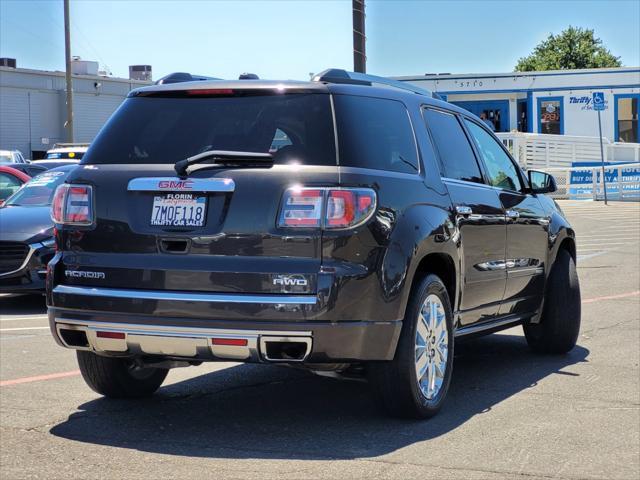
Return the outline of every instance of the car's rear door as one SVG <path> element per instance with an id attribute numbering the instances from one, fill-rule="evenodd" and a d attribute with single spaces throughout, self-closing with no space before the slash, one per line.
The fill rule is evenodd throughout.
<path id="1" fill-rule="evenodd" d="M 453 214 L 455 225 L 454 237 L 459 246 L 461 267 L 461 293 L 458 306 L 453 307 L 458 311 L 460 327 L 482 321 L 490 321 L 497 316 L 504 291 L 506 280 L 505 262 L 506 236 L 505 212 L 495 189 L 485 184 L 483 174 L 471 144 L 456 114 L 435 108 L 426 108 L 423 113 L 440 161 L 443 181 L 447 187 L 454 210 Z"/>

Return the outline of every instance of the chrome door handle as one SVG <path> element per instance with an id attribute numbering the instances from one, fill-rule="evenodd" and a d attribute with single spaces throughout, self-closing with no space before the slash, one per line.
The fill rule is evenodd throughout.
<path id="1" fill-rule="evenodd" d="M 520 215 L 518 211 L 512 210 L 507 210 L 506 212 L 506 216 L 510 219 L 511 219 L 515 220 L 519 218 Z"/>
<path id="2" fill-rule="evenodd" d="M 456 206 L 456 211 L 458 215 L 464 216 L 468 216 L 472 214 L 472 210 L 470 206 L 458 205 L 460 206 Z"/>

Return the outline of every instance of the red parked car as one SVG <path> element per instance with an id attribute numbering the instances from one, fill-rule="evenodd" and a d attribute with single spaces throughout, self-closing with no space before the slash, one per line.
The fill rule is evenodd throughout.
<path id="1" fill-rule="evenodd" d="M 0 205 L 10 196 L 14 193 L 25 183 L 31 179 L 31 177 L 20 171 L 11 167 L 5 166 L 0 166 Z"/>

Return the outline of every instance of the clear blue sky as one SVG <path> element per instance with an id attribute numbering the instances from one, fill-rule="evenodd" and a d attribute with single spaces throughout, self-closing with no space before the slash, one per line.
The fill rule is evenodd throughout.
<path id="1" fill-rule="evenodd" d="M 107 66 L 115 76 L 127 77 L 129 64 L 152 64 L 155 79 L 173 71 L 184 71 L 233 79 L 243 71 L 255 72 L 263 78 L 302 79 L 329 66 L 352 69 L 351 1 L 179 1 L 71 0 L 72 54 Z M 593 28 L 609 49 L 627 66 L 640 66 L 640 0 L 564 1 L 434 1 L 367 0 L 367 71 L 381 75 L 405 75 L 431 72 L 474 73 L 511 71 L 519 57 L 526 55 L 551 32 L 556 33 L 570 25 Z M 64 70 L 63 0 L 0 0 L 0 56 L 16 57 L 20 67 L 54 70 Z"/>

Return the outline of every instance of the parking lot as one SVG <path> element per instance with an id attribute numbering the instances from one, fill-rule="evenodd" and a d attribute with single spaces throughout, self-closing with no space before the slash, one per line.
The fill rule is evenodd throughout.
<path id="1" fill-rule="evenodd" d="M 436 418 L 423 422 L 394 420 L 383 416 L 372 401 L 366 383 L 330 379 L 287 368 L 221 363 L 172 370 L 163 388 L 153 398 L 136 401 L 104 400 L 87 388 L 77 369 L 74 352 L 56 346 L 48 331 L 43 297 L 33 296 L 0 298 L 0 478 L 291 478 L 592 478 L 639 479 L 640 469 L 640 203 L 601 203 L 564 201 L 560 204 L 570 219 L 578 235 L 578 268 L 582 291 L 582 328 L 577 347 L 567 356 L 546 356 L 530 353 L 520 327 L 457 346 L 453 379 L 446 406 Z"/>

